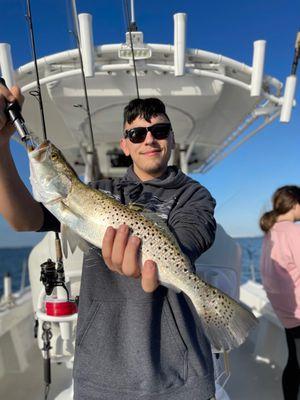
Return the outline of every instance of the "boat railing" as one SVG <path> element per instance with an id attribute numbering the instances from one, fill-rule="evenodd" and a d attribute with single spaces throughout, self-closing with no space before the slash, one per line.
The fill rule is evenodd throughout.
<path id="1" fill-rule="evenodd" d="M 246 250 L 248 256 L 249 262 L 249 268 L 251 279 L 253 282 L 257 282 L 255 267 L 254 260 L 254 250 L 250 249 L 252 248 L 247 247 Z"/>
<path id="2" fill-rule="evenodd" d="M 3 279 L 3 294 L 0 298 L 0 312 L 15 307 L 19 302 L 18 300 L 22 298 L 23 295 L 29 293 L 31 289 L 29 285 L 26 286 L 26 276 L 28 265 L 26 260 L 23 259 L 21 276 L 19 290 L 13 292 L 12 275 L 8 272 L 5 273 Z"/>

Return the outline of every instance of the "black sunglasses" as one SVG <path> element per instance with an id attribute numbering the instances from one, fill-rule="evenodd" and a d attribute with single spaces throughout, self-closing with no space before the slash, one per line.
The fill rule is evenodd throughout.
<path id="1" fill-rule="evenodd" d="M 158 140 L 165 139 L 169 136 L 170 132 L 172 132 L 172 128 L 171 123 L 160 123 L 147 127 L 136 127 L 125 131 L 124 136 L 124 137 L 129 139 L 132 143 L 142 143 L 145 139 L 147 135 L 147 132 L 150 131 L 153 137 Z"/>

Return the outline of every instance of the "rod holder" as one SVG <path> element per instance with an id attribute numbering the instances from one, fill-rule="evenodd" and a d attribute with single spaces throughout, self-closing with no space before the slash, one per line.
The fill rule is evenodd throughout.
<path id="1" fill-rule="evenodd" d="M 9 273 L 6 273 L 4 277 L 3 284 L 3 289 L 4 295 L 3 293 L 3 298 L 5 301 L 9 301 L 12 297 L 12 281 L 11 277 Z"/>
<path id="2" fill-rule="evenodd" d="M 291 75 L 287 77 L 286 81 L 284 94 L 280 117 L 280 122 L 282 122 L 286 123 L 290 122 L 291 114 L 294 103 L 294 99 L 296 87 L 297 79 L 296 75 Z"/>
<path id="3" fill-rule="evenodd" d="M 9 44 L 5 43 L 0 43 L 0 66 L 2 77 L 5 79 L 7 87 L 10 88 L 15 84 L 14 74 L 14 70 L 13 65 L 11 53 L 11 47 Z"/>
<path id="4" fill-rule="evenodd" d="M 264 40 L 259 40 L 254 42 L 253 60 L 252 65 L 251 89 L 251 97 L 260 96 L 262 87 L 264 68 L 265 53 L 266 41 Z"/>
<path id="5" fill-rule="evenodd" d="M 87 13 L 83 13 L 78 15 L 79 24 L 80 38 L 80 43 L 82 55 L 83 62 L 83 66 L 85 77 L 93 77 L 95 72 L 95 67 L 94 44 L 93 38 L 92 19 L 92 15 Z"/>
<path id="6" fill-rule="evenodd" d="M 185 63 L 186 41 L 186 21 L 187 15 L 184 13 L 178 13 L 174 15 L 174 76 L 183 76 L 185 73 Z"/>

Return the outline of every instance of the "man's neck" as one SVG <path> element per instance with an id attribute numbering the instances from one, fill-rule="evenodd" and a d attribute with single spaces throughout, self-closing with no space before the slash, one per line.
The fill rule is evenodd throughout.
<path id="1" fill-rule="evenodd" d="M 152 180 L 160 177 L 165 174 L 166 170 L 167 170 L 167 166 L 163 169 L 159 171 L 156 173 L 148 173 L 139 169 L 134 166 L 133 165 L 133 170 L 136 176 L 143 182 Z"/>

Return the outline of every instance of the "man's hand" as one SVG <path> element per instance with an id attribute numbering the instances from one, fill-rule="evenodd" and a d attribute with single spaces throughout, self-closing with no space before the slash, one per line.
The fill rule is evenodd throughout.
<path id="1" fill-rule="evenodd" d="M 7 144 L 12 134 L 14 133 L 15 129 L 11 122 L 7 120 L 7 118 L 5 114 L 6 102 L 11 102 L 18 101 L 19 105 L 22 106 L 24 99 L 23 95 L 22 95 L 19 87 L 15 86 L 10 90 L 4 86 L 0 84 L 0 146 L 3 144 Z"/>
<path id="2" fill-rule="evenodd" d="M 142 287 L 145 292 L 153 292 L 158 286 L 158 276 L 156 264 L 151 260 L 147 260 L 144 264 L 141 271 L 138 262 L 138 253 L 141 241 L 138 237 L 132 236 L 129 237 L 129 229 L 127 225 L 123 224 L 117 230 L 112 227 L 108 227 L 104 236 L 102 246 L 102 255 L 106 264 L 110 270 L 129 277 L 133 277 L 137 278 L 141 276 L 141 283 Z"/>

